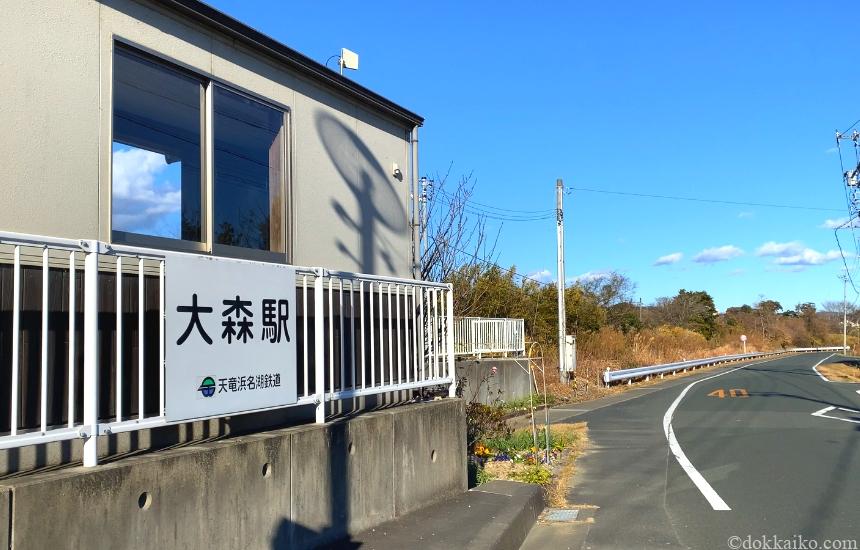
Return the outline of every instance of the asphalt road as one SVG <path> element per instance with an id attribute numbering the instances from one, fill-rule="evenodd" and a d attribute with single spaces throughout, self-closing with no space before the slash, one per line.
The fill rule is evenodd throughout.
<path id="1" fill-rule="evenodd" d="M 860 546 L 860 411 L 860 385 L 825 382 L 812 367 L 831 355 L 817 352 L 726 368 L 671 381 L 656 387 L 636 389 L 623 395 L 572 408 L 552 410 L 552 422 L 587 421 L 593 448 L 577 461 L 577 474 L 568 500 L 577 505 L 594 506 L 593 520 L 570 525 L 540 525 L 534 529 L 522 548 L 623 548 L 768 548 L 753 544 L 793 541 L 795 549 L 802 542 L 824 548 L 827 541 L 850 539 Z M 666 432 L 673 434 L 677 445 L 671 449 Z"/>

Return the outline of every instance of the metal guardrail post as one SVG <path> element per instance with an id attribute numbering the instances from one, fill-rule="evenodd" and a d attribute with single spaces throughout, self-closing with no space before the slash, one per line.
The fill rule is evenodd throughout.
<path id="1" fill-rule="evenodd" d="M 325 270 L 320 267 L 315 270 L 314 291 L 314 364 L 316 408 L 315 421 L 320 424 L 325 423 L 325 344 L 324 293 L 324 282 Z"/>
<path id="2" fill-rule="evenodd" d="M 447 302 L 446 307 L 446 327 L 447 351 L 448 375 L 451 377 L 452 381 L 449 387 L 449 397 L 456 397 L 457 381 L 455 366 L 454 335 L 453 306 L 453 285 L 449 282 L 446 297 Z"/>
<path id="3" fill-rule="evenodd" d="M 99 241 L 82 241 L 81 245 L 85 249 L 84 286 L 84 361 L 83 384 L 83 427 L 80 433 L 84 439 L 83 448 L 83 464 L 86 468 L 98 465 L 98 303 L 98 264 L 100 245 Z"/>

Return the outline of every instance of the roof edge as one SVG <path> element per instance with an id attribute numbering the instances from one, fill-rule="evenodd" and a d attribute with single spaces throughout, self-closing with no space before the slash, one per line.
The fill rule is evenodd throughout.
<path id="1" fill-rule="evenodd" d="M 231 36 L 242 43 L 277 59 L 303 75 L 321 84 L 342 92 L 364 104 L 395 118 L 399 121 L 420 126 L 424 123 L 424 118 L 363 86 L 340 75 L 321 64 L 263 33 L 251 27 L 199 0 L 158 0 L 158 3 L 174 10 L 206 26 Z"/>

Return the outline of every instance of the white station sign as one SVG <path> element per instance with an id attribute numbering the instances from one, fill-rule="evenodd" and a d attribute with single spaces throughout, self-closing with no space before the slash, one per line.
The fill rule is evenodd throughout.
<path id="1" fill-rule="evenodd" d="M 747 336 L 745 335 L 741 335 L 740 338 L 741 342 L 746 342 L 747 340 Z"/>
<path id="2" fill-rule="evenodd" d="M 169 253 L 165 266 L 166 334 L 166 416 L 168 421 L 179 421 L 225 415 L 293 404 L 297 401 L 295 310 L 295 271 L 291 266 L 229 259 Z"/>

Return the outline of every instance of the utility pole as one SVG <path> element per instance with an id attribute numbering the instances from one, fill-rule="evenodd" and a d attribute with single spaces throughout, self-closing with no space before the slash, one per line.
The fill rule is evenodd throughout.
<path id="1" fill-rule="evenodd" d="M 843 353 L 847 353 L 847 284 L 848 280 L 846 274 L 844 274 L 840 277 L 843 282 Z"/>
<path id="2" fill-rule="evenodd" d="M 427 233 L 428 215 L 428 210 L 427 206 L 428 196 L 427 192 L 428 188 L 433 182 L 426 177 L 420 177 L 419 222 L 420 226 L 419 231 L 420 250 L 419 255 L 419 265 L 423 265 L 423 257 L 428 245 L 427 241 L 428 237 Z"/>
<path id="3" fill-rule="evenodd" d="M 560 375 L 560 381 L 565 382 L 566 375 L 564 370 L 565 362 L 566 330 L 565 297 L 564 298 L 565 283 L 564 250 L 563 200 L 564 188 L 562 179 L 557 179 L 556 186 L 557 212 L 557 248 L 558 274 L 557 278 L 558 298 L 558 351 Z"/>
<path id="4" fill-rule="evenodd" d="M 411 163 L 409 173 L 412 203 L 411 221 L 412 229 L 413 257 L 413 278 L 418 279 L 422 279 L 422 267 L 421 246 L 420 242 L 421 236 L 420 227 L 419 182 L 418 171 L 419 167 L 418 148 L 418 126 L 415 126 L 411 133 Z"/>

